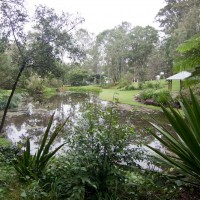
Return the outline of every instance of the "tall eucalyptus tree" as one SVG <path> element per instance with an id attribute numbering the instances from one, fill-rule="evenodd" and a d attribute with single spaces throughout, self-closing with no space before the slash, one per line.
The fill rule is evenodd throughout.
<path id="1" fill-rule="evenodd" d="M 158 39 L 158 31 L 154 28 L 150 26 L 143 27 L 139 26 L 137 26 L 133 28 L 129 34 L 130 41 L 130 45 L 128 58 L 129 68 L 134 74 L 135 78 L 139 81 L 143 81 L 145 78 L 145 70 L 146 72 L 148 58 L 152 51 L 155 47 L 157 45 Z"/>
<path id="2" fill-rule="evenodd" d="M 96 45 L 97 45 L 101 60 L 100 66 L 104 68 L 104 72 L 110 77 L 111 77 L 114 83 L 116 83 L 120 78 L 122 74 L 127 72 L 127 57 L 128 43 L 129 45 L 128 38 L 128 34 L 130 30 L 130 24 L 126 22 L 123 22 L 122 24 L 110 30 L 106 30 L 101 33 L 97 36 Z"/>

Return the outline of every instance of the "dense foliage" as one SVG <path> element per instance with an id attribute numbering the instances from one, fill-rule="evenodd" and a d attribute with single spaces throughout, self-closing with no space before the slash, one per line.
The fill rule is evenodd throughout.
<path id="1" fill-rule="evenodd" d="M 167 90 L 160 90 L 150 89 L 146 89 L 139 93 L 139 96 L 138 94 L 137 99 L 145 103 L 145 104 L 154 105 L 160 105 L 160 104 L 162 105 L 169 106 L 171 102 L 172 104 L 172 99 L 169 91 Z"/>
<path id="2" fill-rule="evenodd" d="M 200 46 L 200 34 L 196 35 L 190 39 L 186 41 L 177 48 L 178 52 L 180 52 L 181 55 L 176 59 L 175 68 L 178 68 L 175 70 L 181 70 L 194 69 L 195 67 L 199 67 L 200 63 L 200 54 L 199 50 Z"/>

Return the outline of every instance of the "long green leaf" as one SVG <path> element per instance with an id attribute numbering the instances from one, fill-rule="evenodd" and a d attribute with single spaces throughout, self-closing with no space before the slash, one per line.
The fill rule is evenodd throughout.
<path id="1" fill-rule="evenodd" d="M 37 160 L 38 160 L 44 148 L 50 131 L 50 127 L 51 128 L 55 113 L 53 113 L 50 118 L 48 125 L 44 134 L 44 136 L 39 149 L 37 155 Z"/>
<path id="2" fill-rule="evenodd" d="M 50 138 L 44 149 L 42 154 L 41 157 L 42 158 L 47 154 L 48 154 L 50 147 L 59 133 L 63 128 L 66 123 L 69 119 L 69 116 L 62 124 L 58 124 L 55 129 Z"/>
<path id="3" fill-rule="evenodd" d="M 176 132 L 177 136 L 175 136 L 171 133 L 163 130 L 163 128 L 151 123 L 159 132 L 163 137 L 163 138 L 158 137 L 156 133 L 151 132 L 151 134 L 163 144 L 172 153 L 168 154 L 163 153 L 156 149 L 149 146 L 148 147 L 158 154 L 163 160 L 168 162 L 182 170 L 185 173 L 200 181 L 200 105 L 197 99 L 193 94 L 190 89 L 190 93 L 192 102 L 191 104 L 185 97 L 183 97 L 182 108 L 184 113 L 184 117 L 174 109 L 172 108 L 169 110 L 163 107 L 162 108 L 165 115 Z"/>

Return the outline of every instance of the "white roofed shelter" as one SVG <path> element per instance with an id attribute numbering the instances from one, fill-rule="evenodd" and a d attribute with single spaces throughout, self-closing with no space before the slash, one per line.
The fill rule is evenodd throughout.
<path id="1" fill-rule="evenodd" d="M 191 76 L 192 74 L 192 73 L 185 71 L 183 71 L 167 78 L 166 80 L 168 81 L 168 88 L 171 92 L 172 88 L 172 80 L 180 80 L 180 91 L 182 87 L 182 81 L 187 78 Z"/>

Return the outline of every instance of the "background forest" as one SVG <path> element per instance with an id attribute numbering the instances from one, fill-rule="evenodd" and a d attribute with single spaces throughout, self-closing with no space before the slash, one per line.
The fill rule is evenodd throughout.
<path id="1" fill-rule="evenodd" d="M 12 30 L 9 33 L 3 32 L 8 24 L 2 17 L 1 22 L 4 29 L 1 29 L 0 61 L 1 63 L 0 68 L 1 72 L 0 77 L 0 87 L 10 89 L 13 84 L 22 61 L 19 58 L 25 56 L 28 60 L 26 68 L 20 80 L 19 87 L 29 87 L 33 81 L 38 78 L 42 78 L 47 77 L 46 84 L 53 86 L 64 84 L 80 85 L 90 83 L 98 83 L 103 80 L 108 83 L 116 84 L 125 79 L 139 82 L 153 79 L 163 71 L 166 77 L 172 74 L 174 69 L 178 71 L 188 68 L 196 67 L 199 64 L 198 55 L 195 64 L 191 62 L 184 64 L 180 58 L 185 53 L 183 48 L 180 45 L 195 36 L 199 38 L 198 34 L 200 30 L 199 19 L 199 10 L 200 4 L 198 0 L 186 0 L 182 1 L 166 0 L 165 8 L 161 8 L 155 19 L 160 25 L 160 31 L 150 26 L 143 27 L 124 22 L 112 29 L 106 30 L 100 33 L 96 36 L 83 29 L 78 29 L 78 24 L 84 23 L 84 19 L 79 17 L 71 16 L 67 13 L 60 16 L 52 9 L 40 6 L 36 10 L 32 28 L 28 33 L 23 31 L 23 27 L 28 20 L 26 11 L 20 22 L 19 16 L 15 15 L 15 21 L 18 25 L 12 27 L 15 32 L 17 43 L 13 43 L 13 39 L 8 37 Z M 194 48 L 189 44 L 186 48 L 192 48 L 197 49 L 200 46 L 198 40 Z M 22 47 L 20 52 L 19 47 L 19 43 Z M 23 56 L 19 55 L 23 52 Z"/>

